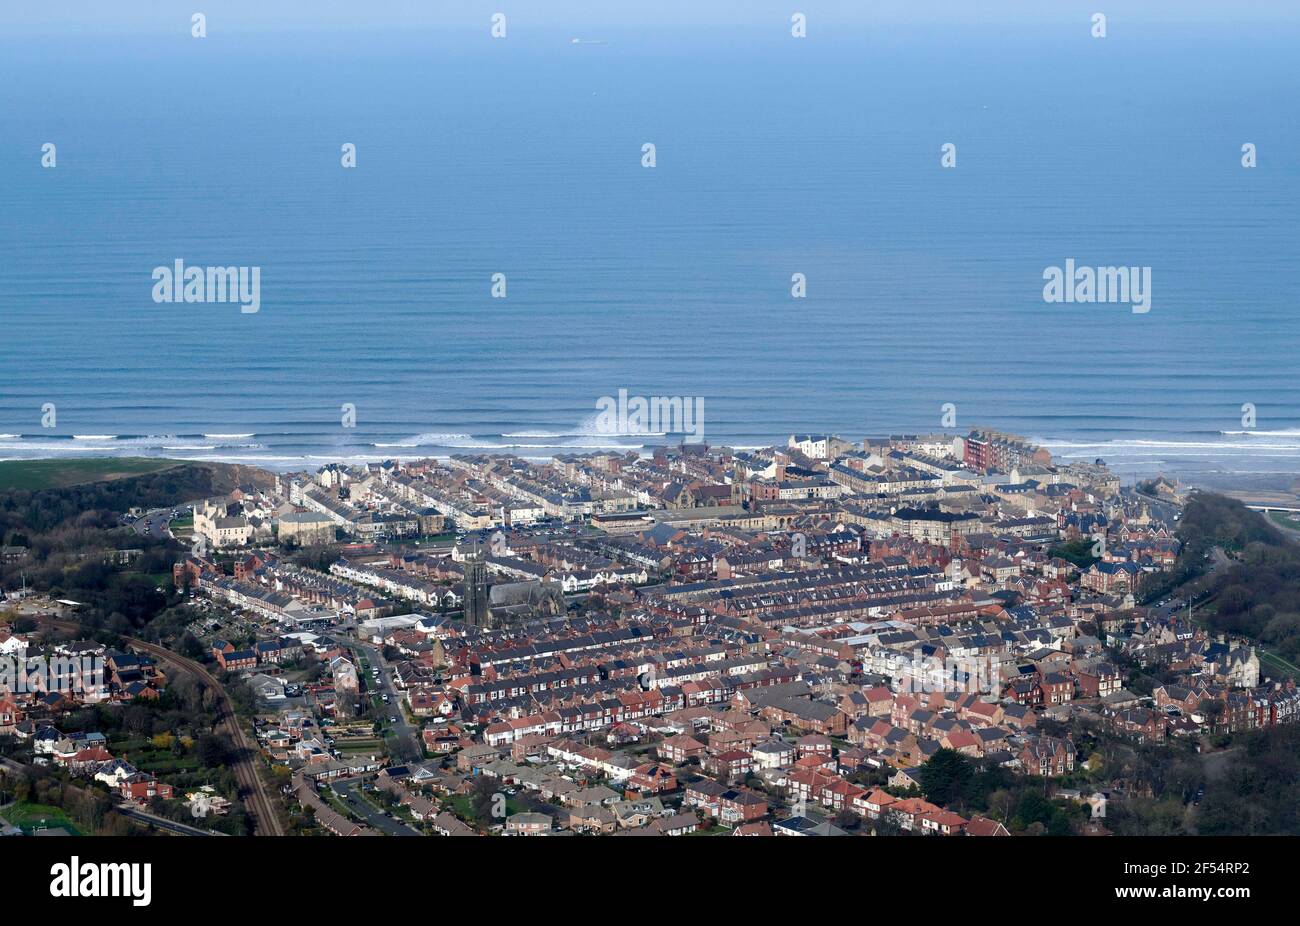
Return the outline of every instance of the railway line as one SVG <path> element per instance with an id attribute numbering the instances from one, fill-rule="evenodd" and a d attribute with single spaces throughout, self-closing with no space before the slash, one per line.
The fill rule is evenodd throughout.
<path id="1" fill-rule="evenodd" d="M 228 695 L 220 683 L 203 665 L 156 644 L 131 637 L 123 637 L 131 648 L 154 657 L 160 664 L 193 676 L 212 693 L 215 704 L 213 731 L 225 730 L 235 745 L 238 755 L 230 764 L 245 797 L 245 807 L 253 821 L 254 835 L 285 836 L 282 823 L 275 804 L 257 771 L 253 758 L 257 751 L 238 721 Z M 63 630 L 78 633 L 84 630 L 76 623 L 45 618 L 46 623 Z"/>

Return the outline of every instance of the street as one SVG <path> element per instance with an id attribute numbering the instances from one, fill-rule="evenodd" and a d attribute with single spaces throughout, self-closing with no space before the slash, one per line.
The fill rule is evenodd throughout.
<path id="1" fill-rule="evenodd" d="M 379 648 L 372 645 L 358 642 L 357 647 L 372 667 L 379 668 L 380 672 L 378 685 L 369 673 L 365 674 L 367 688 L 382 695 L 386 694 L 390 697 L 387 703 L 382 704 L 386 724 L 393 732 L 397 745 L 396 750 L 397 754 L 392 756 L 394 762 L 412 762 L 421 760 L 423 756 L 419 729 L 408 722 L 399 693 L 393 684 L 392 671 Z M 388 717 L 397 717 L 397 724 L 387 723 Z"/>
<path id="2" fill-rule="evenodd" d="M 178 515 L 185 515 L 185 506 L 178 506 L 174 508 L 162 508 L 150 510 L 130 524 L 131 529 L 140 536 L 157 537 L 170 537 L 169 523 L 174 518 L 173 511 Z"/>
<path id="3" fill-rule="evenodd" d="M 400 821 L 394 819 L 376 808 L 359 793 L 364 781 L 360 779 L 335 780 L 331 785 L 354 818 L 363 821 L 368 825 L 391 836 L 417 836 L 422 835 L 418 831 Z"/>

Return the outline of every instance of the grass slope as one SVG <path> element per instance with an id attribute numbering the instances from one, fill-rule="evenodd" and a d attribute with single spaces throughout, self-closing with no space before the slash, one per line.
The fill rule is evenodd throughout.
<path id="1" fill-rule="evenodd" d="M 167 459 L 132 457 L 93 457 L 95 458 L 22 460 L 0 462 L 0 491 L 12 489 L 27 490 L 44 490 L 118 479 L 163 471 L 181 465 L 183 461 Z"/>

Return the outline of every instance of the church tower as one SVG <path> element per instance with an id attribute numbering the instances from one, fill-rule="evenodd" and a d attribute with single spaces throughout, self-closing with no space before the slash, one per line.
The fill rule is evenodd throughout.
<path id="1" fill-rule="evenodd" d="M 488 625 L 488 598 L 487 565 L 480 552 L 476 553 L 465 560 L 464 565 L 465 580 L 464 585 L 464 620 L 471 625 L 486 629 Z"/>

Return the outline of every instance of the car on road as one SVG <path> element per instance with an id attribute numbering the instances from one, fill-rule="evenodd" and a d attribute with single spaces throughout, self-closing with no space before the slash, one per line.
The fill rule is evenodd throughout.
<path id="1" fill-rule="evenodd" d="M 397 716 L 390 716 L 389 719 L 390 723 L 396 724 L 400 722 Z"/>

